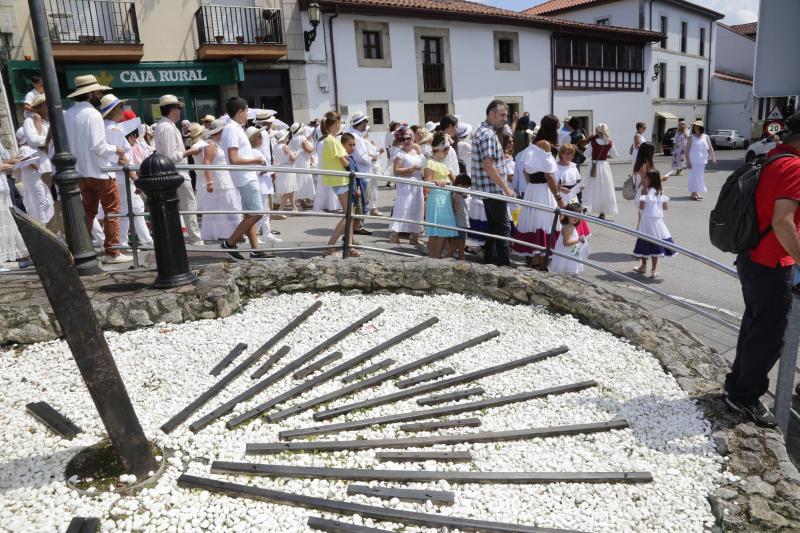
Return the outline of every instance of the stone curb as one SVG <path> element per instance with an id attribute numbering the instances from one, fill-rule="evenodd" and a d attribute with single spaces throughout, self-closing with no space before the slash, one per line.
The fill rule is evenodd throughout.
<path id="1" fill-rule="evenodd" d="M 555 312 L 571 314 L 586 324 L 609 331 L 654 354 L 688 394 L 697 402 L 713 425 L 711 436 L 719 452 L 727 458 L 729 471 L 741 479 L 721 486 L 709 500 L 717 521 L 714 531 L 746 532 L 765 531 L 781 533 L 800 530 L 800 475 L 789 459 L 779 432 L 736 422 L 721 401 L 720 386 L 728 369 L 728 363 L 705 347 L 680 324 L 657 317 L 644 308 L 582 279 L 518 269 L 498 268 L 450 260 L 410 259 L 376 259 L 344 260 L 332 257 L 305 259 L 272 259 L 258 262 L 222 263 L 202 268 L 197 284 L 165 291 L 146 289 L 113 297 L 87 286 L 103 329 L 128 330 L 164 322 L 177 322 L 229 316 L 249 299 L 284 292 L 317 291 L 351 291 L 374 293 L 444 294 L 454 292 L 496 300 L 502 303 L 545 306 Z M 58 334 L 48 302 L 29 301 L 4 307 L 0 312 L 0 342 L 30 343 L 56 339 Z M 127 282 L 134 276 L 140 281 L 153 281 L 152 272 L 125 275 Z M 110 273 L 104 283 L 121 282 Z"/>

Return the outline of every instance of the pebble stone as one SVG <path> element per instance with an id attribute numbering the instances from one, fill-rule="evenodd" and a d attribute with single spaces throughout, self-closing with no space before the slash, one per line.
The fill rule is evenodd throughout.
<path id="1" fill-rule="evenodd" d="M 250 461 L 244 454 L 245 443 L 277 441 L 279 431 L 314 425 L 311 410 L 272 425 L 260 419 L 230 432 L 221 419 L 195 435 L 184 424 L 168 436 L 157 428 L 216 381 L 207 371 L 239 341 L 254 349 L 319 297 L 324 307 L 285 339 L 294 358 L 379 305 L 387 311 L 333 347 L 349 358 L 434 315 L 442 319 L 434 327 L 378 355 L 404 364 L 496 328 L 501 336 L 403 377 L 451 366 L 460 374 L 565 344 L 571 349 L 567 354 L 474 382 L 490 397 L 594 379 L 600 387 L 471 413 L 483 421 L 481 428 L 455 428 L 434 434 L 501 430 L 596 422 L 624 416 L 632 426 L 628 430 L 516 442 L 463 444 L 451 448 L 472 452 L 472 463 L 436 463 L 436 469 L 482 471 L 650 471 L 655 482 L 635 485 L 598 484 L 500 485 L 409 483 L 407 488 L 455 491 L 455 504 L 431 510 L 446 515 L 606 533 L 675 531 L 702 532 L 715 525 L 707 496 L 735 476 L 728 473 L 711 437 L 711 424 L 652 355 L 606 332 L 583 325 L 572 317 L 553 314 L 539 307 L 507 305 L 467 296 L 356 295 L 297 293 L 251 300 L 237 316 L 179 324 L 163 324 L 124 333 L 106 332 L 106 337 L 146 434 L 166 451 L 167 467 L 157 484 L 131 497 L 110 490 L 82 496 L 68 489 L 63 478 L 64 466 L 80 446 L 91 445 L 104 436 L 102 426 L 65 342 L 55 341 L 31 345 L 22 351 L 0 351 L 0 445 L 0 512 L 5 530 L 61 531 L 73 516 L 100 516 L 102 531 L 306 531 L 307 510 L 180 489 L 174 483 L 183 472 L 206 477 L 211 460 Z M 432 509 L 430 503 L 385 501 L 367 496 L 346 497 L 346 481 L 281 479 L 218 476 L 227 480 L 316 496 L 421 512 Z M 272 455 L 255 461 L 311 466 L 386 469 L 424 469 L 426 465 L 379 463 L 371 451 Z M 25 403 L 45 400 L 86 430 L 72 441 L 65 441 L 25 414 Z M 336 419 L 341 421 L 415 410 L 415 397 Z M 405 437 L 398 424 L 333 435 L 337 439 Z M 236 415 L 299 383 L 289 376 L 235 410 Z M 392 381 L 332 403 L 339 405 L 396 391 Z M 246 376 L 235 381 L 198 416 L 253 384 Z M 401 524 L 321 513 L 325 517 L 392 530 L 401 529 Z M 299 398 L 304 400 L 341 388 L 340 380 L 331 380 Z M 407 525 L 402 531 L 436 531 Z M 130 475 L 119 481 L 133 483 Z"/>

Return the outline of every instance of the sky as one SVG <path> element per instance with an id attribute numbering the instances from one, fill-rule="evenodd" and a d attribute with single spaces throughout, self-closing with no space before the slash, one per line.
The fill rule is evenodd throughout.
<path id="1" fill-rule="evenodd" d="M 737 24 L 757 21 L 758 5 L 758 0 L 692 0 L 693 3 L 706 7 L 726 15 L 722 22 L 729 24 Z M 542 2 L 542 0 L 476 0 L 482 3 L 494 6 L 517 11 L 529 8 Z"/>

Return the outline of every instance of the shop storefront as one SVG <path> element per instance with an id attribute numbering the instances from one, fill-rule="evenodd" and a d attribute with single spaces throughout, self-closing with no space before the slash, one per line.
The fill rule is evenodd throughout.
<path id="1" fill-rule="evenodd" d="M 222 95 L 224 90 L 244 80 L 244 71 L 242 63 L 234 61 L 217 63 L 199 62 L 158 62 L 108 65 L 100 64 L 67 64 L 58 66 L 60 82 L 64 96 L 73 90 L 75 76 L 93 73 L 101 84 L 111 87 L 115 95 L 128 101 L 126 107 L 133 109 L 144 122 L 151 123 L 160 119 L 158 100 L 162 94 L 174 94 L 186 104 L 184 118 L 194 121 L 207 114 L 218 116 L 223 113 Z M 30 78 L 38 69 L 37 62 L 12 61 L 8 64 L 14 102 L 21 107 L 25 94 L 31 89 Z M 66 108 L 70 102 L 65 101 Z"/>

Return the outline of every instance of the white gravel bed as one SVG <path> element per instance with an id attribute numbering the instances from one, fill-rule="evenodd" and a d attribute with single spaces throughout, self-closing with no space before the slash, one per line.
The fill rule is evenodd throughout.
<path id="1" fill-rule="evenodd" d="M 168 467 L 156 486 L 130 498 L 109 491 L 91 498 L 69 490 L 62 479 L 65 465 L 76 451 L 106 436 L 65 342 L 54 341 L 0 354 L 0 445 L 0 531 L 64 531 L 72 516 L 98 516 L 104 531 L 306 531 L 306 519 L 313 511 L 179 489 L 174 482 L 184 472 L 207 477 L 209 462 L 215 460 L 381 469 L 504 471 L 650 471 L 655 482 L 636 485 L 606 484 L 491 485 L 432 483 L 393 486 L 454 490 L 456 503 L 449 507 L 346 496 L 347 482 L 216 476 L 220 479 L 341 500 L 463 517 L 596 532 L 701 532 L 715 523 L 706 497 L 725 479 L 732 478 L 709 438 L 710 424 L 695 405 L 651 355 L 610 334 L 584 326 L 570 316 L 554 315 L 540 308 L 507 305 L 458 295 L 441 296 L 301 294 L 255 299 L 239 314 L 223 319 L 157 326 L 126 333 L 105 333 L 147 436 L 169 451 Z M 341 349 L 346 360 L 430 317 L 441 318 L 437 325 L 364 363 L 364 367 L 391 356 L 400 365 L 497 328 L 501 336 L 414 372 L 420 374 L 451 365 L 460 374 L 567 344 L 569 353 L 437 393 L 481 385 L 487 392 L 481 399 L 594 379 L 600 387 L 461 415 L 480 417 L 482 427 L 444 430 L 434 434 L 501 430 L 607 421 L 618 416 L 630 421 L 631 430 L 513 442 L 452 446 L 473 453 L 472 463 L 378 463 L 372 451 L 244 456 L 245 443 L 277 441 L 279 431 L 316 425 L 311 410 L 273 425 L 258 420 L 232 431 L 224 428 L 228 415 L 197 434 L 188 431 L 188 424 L 254 383 L 246 373 L 169 436 L 157 428 L 218 380 L 207 372 L 240 341 L 250 346 L 237 363 L 318 298 L 325 305 L 281 343 L 293 347 L 283 365 L 380 305 L 386 312 L 323 354 Z M 45 400 L 86 431 L 70 442 L 53 435 L 23 410 L 27 402 Z M 398 424 L 315 437 L 319 440 L 406 437 L 433 433 L 403 433 Z M 332 419 L 330 423 L 420 409 L 414 398 Z M 302 382 L 288 377 L 234 410 L 236 415 Z M 339 405 L 396 391 L 392 381 L 332 403 Z M 352 517 L 324 516 L 407 532 L 430 530 Z M 342 387 L 336 378 L 280 408 Z"/>

